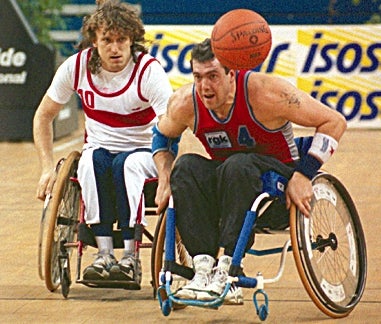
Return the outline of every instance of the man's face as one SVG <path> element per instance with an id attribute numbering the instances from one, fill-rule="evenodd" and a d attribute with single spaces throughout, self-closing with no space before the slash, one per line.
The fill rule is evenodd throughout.
<path id="1" fill-rule="evenodd" d="M 108 71 L 113 72 L 118 72 L 124 69 L 124 68 L 128 63 L 131 58 L 131 48 L 132 42 L 129 36 L 118 33 L 116 31 L 110 30 L 105 33 L 103 28 L 101 28 L 96 31 L 96 39 L 92 45 L 97 48 L 102 62 L 102 68 Z"/>
<path id="2" fill-rule="evenodd" d="M 207 108 L 215 111 L 226 103 L 232 82 L 234 82 L 234 71 L 231 69 L 227 75 L 224 68 L 218 60 L 214 58 L 215 59 L 205 62 L 199 62 L 195 60 L 192 63 L 193 69 L 193 73 L 196 89 L 202 101 Z"/>

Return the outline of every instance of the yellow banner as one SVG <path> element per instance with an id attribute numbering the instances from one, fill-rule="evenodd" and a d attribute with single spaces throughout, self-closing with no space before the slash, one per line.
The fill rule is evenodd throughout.
<path id="1" fill-rule="evenodd" d="M 272 48 L 266 61 L 254 70 L 283 77 L 298 87 L 332 108 L 337 110 L 346 117 L 349 127 L 381 128 L 381 83 L 380 72 L 381 50 L 381 25 L 347 25 L 345 26 L 271 26 L 273 41 Z M 168 74 L 174 89 L 193 81 L 189 62 L 192 46 L 210 36 L 213 26 L 152 26 L 146 26 L 147 38 L 153 42 L 149 52 L 159 60 Z"/>

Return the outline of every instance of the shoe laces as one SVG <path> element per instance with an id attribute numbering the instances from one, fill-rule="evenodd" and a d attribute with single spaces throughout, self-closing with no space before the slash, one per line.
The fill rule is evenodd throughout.
<path id="1" fill-rule="evenodd" d="M 217 284 L 220 286 L 225 286 L 227 281 L 228 276 L 228 272 L 220 267 L 216 266 L 218 267 L 213 268 L 213 276 L 211 282 L 211 284 Z"/>
<path id="2" fill-rule="evenodd" d="M 191 279 L 191 284 L 195 284 L 198 286 L 205 286 L 209 284 L 211 279 L 211 274 L 207 272 L 196 272 L 192 280 Z"/>

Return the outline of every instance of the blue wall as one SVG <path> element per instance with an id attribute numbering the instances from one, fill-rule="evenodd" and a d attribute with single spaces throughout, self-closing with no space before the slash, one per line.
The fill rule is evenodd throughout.
<path id="1" fill-rule="evenodd" d="M 338 0 L 331 10 L 329 4 L 330 0 L 298 0 L 294 1 L 286 0 L 246 0 L 224 1 L 197 0 L 189 1 L 182 0 L 178 1 L 158 1 L 142 0 L 134 2 L 141 4 L 143 12 L 142 17 L 146 24 L 213 24 L 218 18 L 221 15 L 227 11 L 238 8 L 245 8 L 254 10 L 260 13 L 267 19 L 270 24 L 353 24 L 362 23 L 368 20 L 372 12 L 377 11 L 377 6 L 371 1 L 362 1 L 361 7 L 354 6 L 351 0 Z"/>
<path id="2" fill-rule="evenodd" d="M 281 25 L 285 24 L 292 25 L 325 24 L 362 24 L 366 22 L 374 12 L 379 12 L 378 5 L 372 1 L 368 0 L 362 0 L 360 5 L 356 6 L 352 4 L 352 0 L 338 0 L 334 1 L 324 0 L 239 0 L 220 1 L 216 0 L 182 0 L 178 1 L 152 0 L 130 0 L 125 2 L 141 5 L 142 11 L 142 19 L 145 24 L 174 24 L 211 25 L 224 13 L 230 10 L 240 8 L 245 8 L 254 10 L 263 15 L 270 24 L 277 25 Z M 81 24 L 81 20 L 68 18 L 69 24 L 77 29 Z M 71 3 L 80 4 L 94 4 L 95 0 L 72 0 Z M 330 8 L 330 2 L 334 2 L 333 8 Z"/>
<path id="3" fill-rule="evenodd" d="M 221 15 L 227 11 L 238 8 L 245 8 L 254 10 L 260 13 L 267 19 L 270 24 L 361 24 L 366 22 L 370 17 L 372 13 L 379 11 L 377 4 L 370 0 L 362 0 L 359 6 L 353 5 L 352 0 L 337 0 L 333 1 L 325 0 L 233 0 L 226 1 L 210 0 L 174 0 L 170 1 L 160 0 L 130 0 L 126 2 L 134 4 L 140 4 L 142 8 L 142 18 L 145 24 L 213 24 Z M 86 4 L 94 4 L 95 0 L 72 0 L 71 3 Z M 330 2 L 334 3 L 330 9 Z"/>
<path id="4" fill-rule="evenodd" d="M 352 0 L 248 0 L 231 0 L 227 1 L 209 0 L 137 0 L 124 0 L 127 2 L 140 5 L 142 10 L 141 17 L 145 25 L 157 25 L 161 24 L 166 25 L 178 24 L 189 25 L 213 25 L 221 15 L 232 9 L 243 8 L 251 9 L 256 11 L 264 16 L 270 25 L 312 25 L 321 24 L 325 25 L 338 24 L 363 24 L 371 18 L 372 13 L 379 12 L 378 5 L 370 0 L 362 0 L 361 5 L 357 6 L 353 5 Z M 73 30 L 77 31 L 81 28 L 83 16 L 64 16 L 68 30 Z M 65 42 L 61 51 L 64 56 L 74 53 L 74 42 Z M 73 4 L 95 4 L 95 0 L 69 0 Z M 330 7 L 330 2 L 334 3 L 333 7 Z"/>

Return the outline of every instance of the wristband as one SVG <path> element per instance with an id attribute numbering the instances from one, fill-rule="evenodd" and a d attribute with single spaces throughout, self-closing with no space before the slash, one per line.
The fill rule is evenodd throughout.
<path id="1" fill-rule="evenodd" d="M 178 153 L 178 144 L 181 138 L 181 136 L 174 138 L 170 138 L 162 134 L 158 128 L 155 124 L 153 128 L 152 151 L 153 155 L 161 151 L 168 151 L 174 155 L 174 157 L 176 157 Z"/>
<path id="2" fill-rule="evenodd" d="M 318 159 L 313 156 L 309 154 L 304 155 L 296 167 L 295 170 L 301 173 L 311 180 L 313 179 L 313 178 L 317 173 L 322 165 L 322 164 Z"/>
<path id="3" fill-rule="evenodd" d="M 308 153 L 312 155 L 322 162 L 322 163 L 326 163 L 337 148 L 338 147 L 338 143 L 335 139 L 328 135 L 321 133 L 316 133 L 313 138 L 310 149 L 309 148 Z"/>

